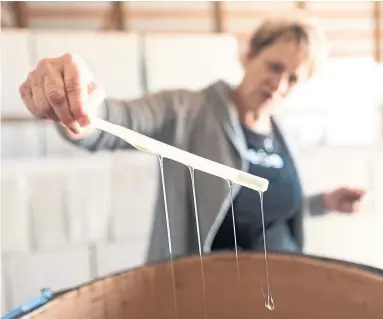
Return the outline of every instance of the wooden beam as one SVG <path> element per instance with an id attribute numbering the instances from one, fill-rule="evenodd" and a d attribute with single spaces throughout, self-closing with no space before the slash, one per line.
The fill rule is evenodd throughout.
<path id="1" fill-rule="evenodd" d="M 125 30 L 125 26 L 124 7 L 124 2 L 122 1 L 115 1 L 113 4 L 114 8 L 116 25 L 116 29 L 121 31 Z"/>
<path id="2" fill-rule="evenodd" d="M 298 0 L 300 1 L 296 1 L 296 5 L 298 9 L 306 9 L 307 7 L 307 1 L 303 0 Z"/>
<path id="3" fill-rule="evenodd" d="M 213 10 L 214 28 L 214 32 L 218 33 L 223 32 L 223 18 L 222 1 L 214 1 L 212 2 Z"/>
<path id="4" fill-rule="evenodd" d="M 381 13 L 381 9 L 382 3 L 381 1 L 374 1 L 373 4 L 373 10 L 374 32 L 373 40 L 374 46 L 374 57 L 376 62 L 381 62 L 382 60 L 382 54 L 381 50 L 382 44 L 382 39 L 383 35 L 381 29 L 381 24 L 383 24 Z"/>
<path id="5" fill-rule="evenodd" d="M 1 13 L 1 27 L 8 27 L 11 25 L 12 19 L 10 16 L 12 16 L 13 12 L 12 13 L 12 8 L 9 1 L 3 1 L 2 0 L 0 9 Z M 6 18 L 8 19 L 5 19 Z"/>
<path id="6" fill-rule="evenodd" d="M 1 116 L 0 118 L 0 122 L 3 123 L 23 123 L 36 122 L 40 122 L 45 120 L 41 120 L 35 117 L 19 116 Z"/>
<path id="7" fill-rule="evenodd" d="M 114 28 L 113 21 L 113 4 L 110 4 L 110 8 L 107 13 L 105 19 L 105 20 L 102 27 L 100 28 L 104 31 L 111 30 Z"/>
<path id="8" fill-rule="evenodd" d="M 114 1 L 110 3 L 110 10 L 108 14 L 107 13 L 107 17 L 104 27 L 103 25 L 103 30 L 118 30 L 122 31 L 125 30 L 125 20 L 124 5 L 126 5 L 126 2 L 120 1 Z"/>
<path id="9" fill-rule="evenodd" d="M 18 28 L 26 28 L 29 26 L 28 15 L 28 5 L 26 1 L 16 1 L 12 3 L 13 5 L 14 12 L 15 14 L 16 24 Z"/>

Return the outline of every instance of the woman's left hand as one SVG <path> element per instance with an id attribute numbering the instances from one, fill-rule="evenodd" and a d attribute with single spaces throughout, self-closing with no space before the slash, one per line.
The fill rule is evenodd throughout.
<path id="1" fill-rule="evenodd" d="M 328 211 L 334 211 L 346 213 L 353 213 L 359 211 L 361 202 L 366 192 L 364 190 L 360 189 L 346 187 L 342 187 L 337 189 L 330 192 L 324 194 L 323 199 L 324 203 Z"/>

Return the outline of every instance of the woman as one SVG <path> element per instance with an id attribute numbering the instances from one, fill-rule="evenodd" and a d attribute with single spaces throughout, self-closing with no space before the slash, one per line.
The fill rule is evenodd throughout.
<path id="1" fill-rule="evenodd" d="M 89 122 L 90 116 L 96 112 L 102 118 L 209 159 L 264 177 L 270 181 L 269 189 L 264 195 L 265 221 L 267 232 L 267 245 L 269 250 L 301 252 L 303 247 L 302 219 L 306 207 L 313 214 L 322 214 L 328 211 L 354 212 L 364 194 L 363 190 L 344 188 L 308 197 L 303 195 L 299 178 L 288 141 L 272 111 L 297 85 L 309 79 L 315 72 L 323 57 L 324 42 L 319 28 L 308 18 L 294 16 L 287 19 L 271 19 L 264 22 L 253 35 L 249 44 L 249 49 L 243 60 L 244 76 L 239 86 L 233 88 L 221 80 L 200 91 L 178 90 L 165 91 L 148 95 L 133 101 L 120 101 L 104 98 L 102 89 L 98 86 L 81 58 L 68 54 L 55 58 L 42 60 L 21 86 L 20 92 L 27 109 L 37 117 L 57 121 L 63 137 L 74 144 L 92 151 L 131 148 L 127 143 L 106 133 L 93 129 Z M 205 252 L 234 248 L 234 241 L 229 186 L 224 180 L 196 171 L 195 178 L 202 245 Z M 170 219 L 173 255 L 185 255 L 198 252 L 191 180 L 188 169 L 184 165 L 164 160 L 166 192 Z M 263 244 L 259 194 L 246 188 L 233 185 L 233 192 L 238 248 L 245 250 L 263 250 Z M 147 261 L 161 260 L 169 257 L 169 250 L 162 188 L 159 187 L 155 218 Z"/>

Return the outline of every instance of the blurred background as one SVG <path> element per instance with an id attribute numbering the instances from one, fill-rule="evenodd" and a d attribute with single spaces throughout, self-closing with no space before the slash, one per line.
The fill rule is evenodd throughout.
<path id="1" fill-rule="evenodd" d="M 383 3 L 370 1 L 283 1 L 243 2 L 239 1 L 129 2 L 3 2 L 1 6 L 1 236 L 2 248 L 1 295 L 2 313 L 39 294 L 41 288 L 63 289 L 118 270 L 138 266 L 144 262 L 152 217 L 158 165 L 155 157 L 137 151 L 91 154 L 73 147 L 63 141 L 50 123 L 33 120 L 23 105 L 18 92 L 19 86 L 41 58 L 57 56 L 67 52 L 78 53 L 88 62 L 90 69 L 105 88 L 108 97 L 129 99 L 162 89 L 183 87 L 198 89 L 220 78 L 235 84 L 240 80 L 242 71 L 238 60 L 250 34 L 265 15 L 299 7 L 309 11 L 321 20 L 330 44 L 330 59 L 324 71 L 299 90 L 278 110 L 299 143 L 298 162 L 306 192 L 311 193 L 345 184 L 366 188 L 368 192 L 361 213 L 351 216 L 332 214 L 326 217 L 306 218 L 306 253 L 331 257 L 383 268 L 383 63 Z"/>

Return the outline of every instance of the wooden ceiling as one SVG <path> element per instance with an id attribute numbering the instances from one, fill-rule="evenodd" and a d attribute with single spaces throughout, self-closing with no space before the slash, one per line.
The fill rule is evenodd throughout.
<path id="1" fill-rule="evenodd" d="M 325 1 L 283 1 L 278 2 L 264 1 L 250 2 L 232 1 L 172 2 L 168 1 L 160 2 L 118 1 L 84 2 L 59 2 L 19 1 L 17 2 L 2 2 L 2 15 L 7 14 L 12 17 L 1 21 L 11 21 L 9 26 L 25 28 L 55 28 L 54 24 L 58 23 L 60 27 L 65 28 L 69 25 L 74 27 L 107 30 L 120 30 L 154 32 L 229 32 L 237 35 L 241 45 L 245 45 L 252 28 L 258 23 L 264 14 L 280 11 L 295 7 L 308 10 L 320 19 L 327 33 L 330 44 L 333 48 L 332 57 L 352 56 L 363 57 L 373 57 L 377 61 L 382 61 L 383 49 L 383 6 L 382 1 Z"/>

